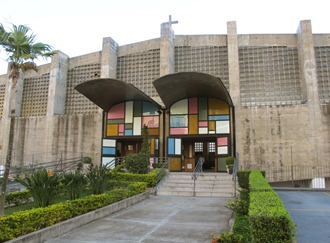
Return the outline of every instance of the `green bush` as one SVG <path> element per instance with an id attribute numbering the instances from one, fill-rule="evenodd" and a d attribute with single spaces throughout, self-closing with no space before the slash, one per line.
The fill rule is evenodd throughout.
<path id="1" fill-rule="evenodd" d="M 46 169 L 42 169 L 29 173 L 24 173 L 24 177 L 18 176 L 14 179 L 20 183 L 27 188 L 30 192 L 38 208 L 39 207 L 44 207 L 50 205 L 54 199 L 58 192 L 59 187 L 61 178 L 58 174 L 49 175 Z"/>
<path id="2" fill-rule="evenodd" d="M 252 240 L 256 243 L 287 243 L 292 242 L 294 234 L 294 224 L 280 199 L 275 191 L 270 186 L 260 171 L 251 171 L 249 178 L 249 183 L 250 191 L 249 196 L 250 200 L 249 209 L 249 218 Z"/>
<path id="3" fill-rule="evenodd" d="M 156 186 L 156 177 L 160 170 L 162 169 L 157 169 L 152 172 L 148 174 L 136 174 L 119 172 L 113 176 L 110 184 L 113 186 L 114 185 L 119 185 L 120 188 L 120 183 L 127 184 L 129 184 L 129 182 L 145 182 L 147 183 L 147 187 L 151 188 Z M 114 182 L 116 180 L 119 182 Z"/>
<path id="4" fill-rule="evenodd" d="M 243 171 L 238 171 L 237 173 L 237 177 L 239 185 L 241 188 L 249 190 L 249 176 L 251 172 L 251 170 L 241 170 Z M 261 171 L 260 169 L 260 171 L 265 178 L 265 171 Z"/>
<path id="5" fill-rule="evenodd" d="M 14 204 L 15 206 L 19 206 L 28 203 L 31 197 L 31 194 L 29 190 L 25 190 L 23 191 L 13 192 L 6 194 L 5 200 L 7 201 L 5 202 L 7 205 L 11 205 Z"/>
<path id="6" fill-rule="evenodd" d="M 250 243 L 251 241 L 251 235 L 249 223 L 249 219 L 247 215 L 243 215 L 237 214 L 235 216 L 235 222 L 233 226 L 233 233 L 236 235 L 241 235 L 243 239 L 242 243 L 243 242 L 246 243 Z"/>
<path id="7" fill-rule="evenodd" d="M 128 189 L 116 189 L 103 194 L 93 195 L 67 202 L 56 204 L 46 207 L 17 212 L 7 216 L 0 217 L 0 242 L 4 242 L 17 237 L 52 225 L 79 215 L 92 211 L 110 204 L 124 199 L 130 196 L 138 194 L 145 191 L 146 183 L 137 182 L 130 185 Z"/>
<path id="8" fill-rule="evenodd" d="M 150 156 L 146 153 L 137 153 L 139 154 L 128 155 L 130 156 L 125 156 L 125 164 L 128 171 L 132 173 L 139 174 L 147 174 L 149 170 L 149 162 Z"/>
<path id="9" fill-rule="evenodd" d="M 216 237 L 212 235 L 212 243 L 243 243 L 243 237 L 240 235 L 235 235 L 234 233 L 230 232 L 223 232 L 217 237 Z"/>
<path id="10" fill-rule="evenodd" d="M 230 165 L 234 165 L 234 157 L 230 156 L 228 157 L 227 157 L 225 161 L 226 161 L 226 165 L 229 166 Z"/>
<path id="11" fill-rule="evenodd" d="M 83 173 L 82 173 L 78 170 L 74 171 L 76 172 L 68 172 L 63 175 L 63 181 L 62 181 L 69 195 L 70 199 L 71 201 L 80 197 L 81 193 L 84 189 L 86 184 L 86 178 Z"/>
<path id="12" fill-rule="evenodd" d="M 250 175 L 249 176 L 249 188 L 250 192 L 253 191 L 269 191 L 273 190 L 262 174 L 261 171 L 251 171 Z"/>
<path id="13" fill-rule="evenodd" d="M 90 163 L 89 170 L 86 175 L 89 187 L 91 188 L 93 194 L 100 194 L 104 193 L 107 188 L 109 180 L 112 175 L 107 167 L 107 165 L 99 165 L 93 166 L 95 165 L 91 164 Z"/>
<path id="14" fill-rule="evenodd" d="M 55 224 L 62 221 L 66 220 L 72 217 L 72 210 L 69 203 L 61 203 L 59 204 L 55 204 L 48 207 L 43 208 L 39 208 L 18 212 L 12 214 L 7 216 L 0 217 L 0 242 L 4 242 L 10 240 L 19 236 L 24 235 Z"/>

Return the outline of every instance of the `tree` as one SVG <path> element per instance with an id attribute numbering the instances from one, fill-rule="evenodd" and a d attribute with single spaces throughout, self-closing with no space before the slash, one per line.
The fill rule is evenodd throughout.
<path id="1" fill-rule="evenodd" d="M 5 51 L 8 57 L 7 60 L 9 63 L 10 73 L 9 80 L 9 84 L 11 84 L 11 88 L 9 96 L 11 101 L 9 105 L 13 104 L 13 99 L 16 99 L 12 92 L 16 92 L 16 86 L 19 78 L 20 72 L 32 69 L 37 71 L 37 67 L 34 61 L 40 57 L 44 57 L 45 58 L 50 57 L 56 53 L 52 51 L 52 46 L 39 42 L 36 42 L 36 35 L 32 32 L 30 28 L 24 25 L 17 25 L 12 24 L 12 27 L 8 32 L 1 23 L 0 26 L 0 48 Z M 10 106 L 10 119 L 8 145 L 4 174 L 2 179 L 0 203 L 0 215 L 4 214 L 5 195 L 11 163 L 11 158 L 13 146 L 14 130 L 14 124 L 15 116 L 14 118 L 15 109 Z"/>

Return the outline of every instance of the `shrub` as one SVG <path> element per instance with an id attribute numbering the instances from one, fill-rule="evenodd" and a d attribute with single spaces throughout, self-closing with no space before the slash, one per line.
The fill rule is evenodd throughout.
<path id="1" fill-rule="evenodd" d="M 234 233 L 230 232 L 223 232 L 217 237 L 216 238 L 213 234 L 212 237 L 212 243 L 243 243 L 243 237 L 240 235 L 235 235 Z"/>
<path id="2" fill-rule="evenodd" d="M 238 171 L 237 174 L 238 181 L 239 185 L 241 188 L 249 190 L 249 176 L 251 172 L 251 170 L 241 170 L 243 171 Z M 263 176 L 264 178 L 265 176 L 265 171 L 260 171 Z"/>
<path id="3" fill-rule="evenodd" d="M 93 194 L 101 194 L 105 192 L 107 185 L 108 187 L 108 182 L 111 176 L 107 167 L 107 165 L 103 165 L 95 166 L 92 164 L 89 166 L 89 170 L 86 175 L 89 187 L 91 188 Z"/>
<path id="4" fill-rule="evenodd" d="M 15 206 L 19 206 L 23 204 L 28 203 L 31 197 L 31 194 L 29 190 L 25 190 L 23 191 L 13 192 L 6 194 L 5 201 L 6 199 L 6 204 L 10 205 L 14 204 Z"/>
<path id="5" fill-rule="evenodd" d="M 273 190 L 262 174 L 261 171 L 251 171 L 250 175 L 249 176 L 249 190 L 252 191 L 269 191 Z"/>
<path id="6" fill-rule="evenodd" d="M 249 178 L 250 196 L 249 213 L 249 218 L 252 240 L 256 243 L 269 243 L 267 242 L 276 243 L 281 243 L 279 242 L 287 243 L 292 242 L 294 234 L 294 225 L 287 211 L 286 211 L 282 202 L 274 190 L 269 185 L 263 176 L 260 171 L 251 171 Z"/>
<path id="7" fill-rule="evenodd" d="M 227 166 L 235 164 L 234 163 L 234 157 L 230 156 L 226 158 L 226 164 Z"/>
<path id="8" fill-rule="evenodd" d="M 38 208 L 39 207 L 44 207 L 50 205 L 55 197 L 60 184 L 61 178 L 58 174 L 49 175 L 46 169 L 41 169 L 34 172 L 30 174 L 28 173 L 24 173 L 24 177 L 17 176 L 15 179 L 29 190 Z"/>
<path id="9" fill-rule="evenodd" d="M 251 242 L 251 235 L 249 223 L 249 219 L 247 215 L 243 215 L 237 214 L 235 216 L 235 222 L 233 226 L 233 233 L 236 235 L 241 235 L 242 237 L 242 242 L 247 243 Z"/>
<path id="10" fill-rule="evenodd" d="M 126 185 L 130 182 L 145 182 L 147 183 L 147 187 L 155 187 L 156 185 L 156 177 L 159 172 L 163 171 L 165 170 L 159 169 L 155 169 L 154 171 L 148 174 L 136 174 L 119 172 L 115 174 L 112 174 L 112 179 L 110 183 L 113 187 L 114 186 L 122 187 L 121 184 Z M 118 180 L 117 181 L 117 182 L 114 181 Z"/>
<path id="11" fill-rule="evenodd" d="M 63 183 L 65 187 L 69 194 L 70 200 L 73 200 L 79 198 L 82 191 L 83 190 L 86 183 L 86 179 L 83 173 L 82 173 L 78 170 L 74 171 L 76 172 L 69 172 L 64 174 L 63 177 Z"/>

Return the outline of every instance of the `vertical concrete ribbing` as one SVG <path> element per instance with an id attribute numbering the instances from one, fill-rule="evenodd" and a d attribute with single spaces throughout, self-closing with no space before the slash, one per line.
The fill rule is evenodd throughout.
<path id="1" fill-rule="evenodd" d="M 105 37 L 107 38 L 103 38 L 102 54 L 101 61 L 101 78 L 116 78 L 117 65 L 118 49 L 118 44 L 110 37 Z"/>
<path id="2" fill-rule="evenodd" d="M 241 104 L 240 99 L 240 91 L 239 70 L 239 57 L 238 50 L 237 29 L 235 20 L 230 22 L 227 22 L 227 35 L 228 57 L 228 62 L 229 84 L 229 92 L 231 96 L 234 106 L 239 107 L 240 107 Z"/>
<path id="3" fill-rule="evenodd" d="M 161 30 L 160 51 L 160 76 L 163 76 L 169 74 L 174 73 L 174 33 L 172 30 L 170 23 L 163 23 L 161 26 Z"/>
<path id="4" fill-rule="evenodd" d="M 310 143 L 306 146 L 306 150 L 309 150 L 311 154 L 310 160 L 313 164 L 322 162 L 323 158 L 322 151 L 323 141 L 322 134 L 320 130 L 322 128 L 320 104 L 318 92 L 318 84 L 315 55 L 311 23 L 311 20 L 304 20 L 300 22 L 297 32 L 298 47 L 301 75 L 302 99 L 303 103 L 306 103 L 308 108 L 309 123 L 307 127 L 309 129 L 310 139 L 309 138 Z"/>
<path id="5" fill-rule="evenodd" d="M 66 89 L 67 83 L 68 63 L 69 57 L 62 52 L 58 51 L 56 55 L 53 56 L 50 68 L 50 76 L 48 94 L 47 112 L 47 116 L 60 115 L 64 115 L 65 105 Z"/>

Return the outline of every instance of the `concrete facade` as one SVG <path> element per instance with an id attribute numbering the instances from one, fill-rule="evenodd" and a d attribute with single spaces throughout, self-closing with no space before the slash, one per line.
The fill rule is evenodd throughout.
<path id="1" fill-rule="evenodd" d="M 82 154 L 93 157 L 94 161 L 100 161 L 101 157 L 104 115 L 102 110 L 74 89 L 75 86 L 88 80 L 99 78 L 113 78 L 130 83 L 161 104 L 163 104 L 152 82 L 165 75 L 182 72 L 200 72 L 219 77 L 229 93 L 235 108 L 231 110 L 233 139 L 231 153 L 239 152 L 241 166 L 260 165 L 291 165 L 330 164 L 330 150 L 330 34 L 312 34 L 311 20 L 300 21 L 296 34 L 249 34 L 241 35 L 237 33 L 236 22 L 227 22 L 227 35 L 207 35 L 185 36 L 174 35 L 171 24 L 165 22 L 161 26 L 161 37 L 120 47 L 112 38 L 104 38 L 101 51 L 72 58 L 61 52 L 54 56 L 51 63 L 39 67 L 39 72 L 27 72 L 22 74 L 17 88 L 15 109 L 16 115 L 13 159 L 16 167 L 30 162 L 31 155 L 39 154 L 42 161 L 56 158 L 60 153 L 68 157 L 72 154 Z M 5 158 L 7 145 L 10 84 L 9 74 L 5 74 L 0 77 L 1 156 Z M 160 116 L 159 155 L 166 156 L 166 139 L 169 135 L 168 127 L 169 117 L 164 111 Z"/>

